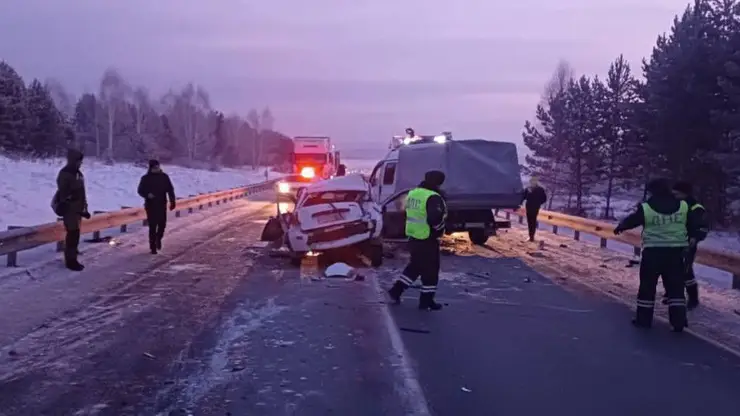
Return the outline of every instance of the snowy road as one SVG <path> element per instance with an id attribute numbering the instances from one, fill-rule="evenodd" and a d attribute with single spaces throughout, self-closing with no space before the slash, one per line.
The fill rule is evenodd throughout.
<path id="1" fill-rule="evenodd" d="M 439 297 L 448 307 L 439 313 L 422 313 L 415 309 L 416 291 L 410 290 L 401 306 L 387 307 L 377 289 L 388 284 L 405 259 L 399 250 L 380 270 L 362 270 L 365 280 L 314 279 L 318 272 L 311 267 L 289 268 L 287 259 L 270 255 L 257 241 L 264 221 L 273 208 L 265 201 L 238 201 L 207 211 L 173 229 L 165 241 L 165 251 L 155 259 L 146 252 L 141 235 L 132 235 L 117 249 L 103 249 L 87 258 L 88 269 L 77 275 L 47 266 L 33 276 L 20 276 L 0 282 L 0 415 L 329 415 L 513 415 L 652 415 L 660 410 L 678 416 L 702 413 L 719 416 L 739 414 L 740 358 L 686 334 L 672 334 L 660 325 L 650 332 L 636 331 L 628 324 L 631 310 L 581 283 L 607 289 L 612 280 L 589 281 L 590 271 L 614 272 L 585 247 L 562 247 L 550 239 L 544 251 L 527 246 L 516 229 L 491 240 L 488 248 L 472 247 L 464 239 L 447 239 Z M 568 270 L 567 252 L 585 259 L 579 274 Z"/>

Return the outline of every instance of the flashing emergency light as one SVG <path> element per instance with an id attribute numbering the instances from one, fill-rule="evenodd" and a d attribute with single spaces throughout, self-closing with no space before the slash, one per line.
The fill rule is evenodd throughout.
<path id="1" fill-rule="evenodd" d="M 314 178 L 315 176 L 315 171 L 313 167 L 303 167 L 300 174 L 303 178 L 310 179 Z"/>
<path id="2" fill-rule="evenodd" d="M 407 137 L 403 139 L 403 144 L 405 145 L 409 145 L 412 141 L 413 140 L 409 137 Z"/>
<path id="3" fill-rule="evenodd" d="M 444 143 L 447 141 L 447 137 L 444 135 L 439 135 L 434 137 L 434 141 L 437 143 Z"/>
<path id="4" fill-rule="evenodd" d="M 279 182 L 278 185 L 278 192 L 281 193 L 289 193 L 290 191 L 290 185 L 287 183 L 283 182 Z"/>

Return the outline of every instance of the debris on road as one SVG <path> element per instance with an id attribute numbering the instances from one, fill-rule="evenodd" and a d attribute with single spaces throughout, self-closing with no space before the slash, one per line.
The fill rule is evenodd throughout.
<path id="1" fill-rule="evenodd" d="M 472 392 L 472 390 L 467 388 L 463 386 L 462 388 L 461 386 L 461 390 L 464 392 L 468 393 Z"/>

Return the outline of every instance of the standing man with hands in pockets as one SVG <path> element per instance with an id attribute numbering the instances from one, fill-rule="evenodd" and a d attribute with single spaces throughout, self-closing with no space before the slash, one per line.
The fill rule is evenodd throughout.
<path id="1" fill-rule="evenodd" d="M 162 239 L 164 235 L 167 219 L 167 201 L 169 198 L 169 207 L 170 211 L 175 209 L 176 203 L 174 188 L 168 175 L 162 171 L 160 164 L 157 160 L 150 160 L 148 172 L 141 179 L 138 188 L 138 194 L 145 199 L 145 208 L 149 229 L 149 238 L 150 250 L 152 254 L 157 254 L 158 250 L 162 250 Z"/>

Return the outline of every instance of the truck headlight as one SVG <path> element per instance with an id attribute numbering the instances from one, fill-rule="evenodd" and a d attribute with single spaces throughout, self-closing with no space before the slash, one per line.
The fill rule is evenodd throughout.
<path id="1" fill-rule="evenodd" d="M 444 143 L 447 141 L 447 137 L 444 135 L 439 135 L 434 137 L 434 141 L 437 143 Z"/>
<path id="2" fill-rule="evenodd" d="M 283 182 L 279 182 L 278 185 L 278 192 L 281 193 L 289 193 L 290 191 L 290 185 L 287 183 Z"/>

